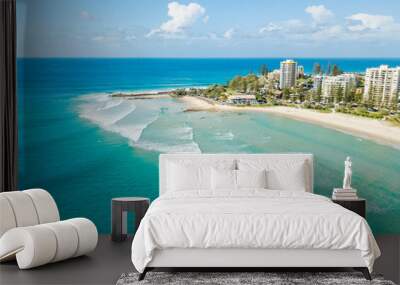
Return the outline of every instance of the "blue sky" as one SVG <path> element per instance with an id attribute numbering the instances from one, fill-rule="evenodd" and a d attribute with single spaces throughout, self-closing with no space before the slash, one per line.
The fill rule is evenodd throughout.
<path id="1" fill-rule="evenodd" d="M 18 34 L 18 55 L 29 57 L 400 57 L 400 0 L 383 0 L 377 1 L 355 0 L 318 1 L 290 0 L 271 1 L 261 0 L 195 0 L 191 1 L 143 0 L 17 0 Z"/>

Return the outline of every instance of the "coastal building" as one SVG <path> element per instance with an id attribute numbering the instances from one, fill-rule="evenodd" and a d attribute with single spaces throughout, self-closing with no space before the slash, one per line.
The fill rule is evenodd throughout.
<path id="1" fill-rule="evenodd" d="M 280 70 L 278 69 L 276 69 L 268 73 L 268 80 L 279 80 L 280 78 Z"/>
<path id="2" fill-rule="evenodd" d="M 295 86 L 296 82 L 297 74 L 297 62 L 296 62 L 292 60 L 285 60 L 287 61 L 282 61 L 280 64 L 280 89 L 290 88 Z"/>
<path id="3" fill-rule="evenodd" d="M 313 90 L 317 91 L 320 90 L 321 90 L 322 86 L 323 78 L 324 80 L 324 75 L 317 75 L 313 76 Z"/>
<path id="4" fill-rule="evenodd" d="M 313 83 L 308 81 L 304 81 L 302 82 L 298 85 L 304 89 L 304 90 L 308 90 L 312 89 L 314 85 L 313 84 Z"/>
<path id="5" fill-rule="evenodd" d="M 234 95 L 228 96 L 227 103 L 231 104 L 240 105 L 253 105 L 258 103 L 255 95 L 241 94 L 238 94 Z"/>
<path id="6" fill-rule="evenodd" d="M 333 102 L 335 97 L 341 88 L 342 97 L 349 91 L 356 86 L 356 75 L 351 73 L 345 73 L 335 76 L 326 76 L 322 77 L 321 94 L 323 99 L 329 102 Z"/>
<path id="7" fill-rule="evenodd" d="M 388 65 L 381 65 L 380 67 L 374 68 L 369 68 L 366 70 L 365 81 L 365 86 L 364 90 L 363 99 L 365 102 L 372 101 L 373 105 L 379 107 L 385 107 L 389 106 L 394 102 L 398 102 L 400 94 L 400 66 L 390 69 Z"/>

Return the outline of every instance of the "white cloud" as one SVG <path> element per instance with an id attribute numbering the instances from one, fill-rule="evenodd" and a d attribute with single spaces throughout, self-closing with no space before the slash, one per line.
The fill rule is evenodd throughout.
<path id="1" fill-rule="evenodd" d="M 208 23 L 209 19 L 209 17 L 207 14 L 203 19 L 204 24 L 205 23 Z"/>
<path id="2" fill-rule="evenodd" d="M 316 31 L 311 35 L 313 40 L 320 41 L 330 40 L 335 39 L 335 40 L 342 39 L 349 39 L 348 35 L 342 25 L 333 25 L 331 26 L 327 26 L 320 29 Z"/>
<path id="3" fill-rule="evenodd" d="M 263 27 L 259 30 L 259 33 L 266 33 L 270 32 L 279 31 L 283 29 L 282 27 L 278 25 L 273 23 L 269 23 L 267 26 Z"/>
<path id="4" fill-rule="evenodd" d="M 260 28 L 258 32 L 255 36 L 266 38 L 272 41 L 287 41 L 301 43 L 308 43 L 311 41 L 317 44 L 328 41 L 347 41 L 345 42 L 364 41 L 370 42 L 379 41 L 383 42 L 388 40 L 393 41 L 400 41 L 400 23 L 396 22 L 392 16 L 382 15 L 373 15 L 362 13 L 356 13 L 342 20 L 338 19 L 333 20 L 334 14 L 322 5 L 317 6 L 309 6 L 304 11 L 312 16 L 312 22 L 302 21 L 297 19 L 293 19 L 277 22 L 272 22 L 265 26 Z"/>
<path id="5" fill-rule="evenodd" d="M 156 34 L 163 34 L 167 37 L 171 36 L 174 37 L 174 34 L 181 34 L 187 29 L 193 25 L 201 16 L 205 15 L 206 9 L 198 4 L 193 2 L 186 5 L 175 2 L 170 2 L 168 5 L 168 15 L 170 18 L 169 20 L 161 24 L 159 28 L 151 30 L 145 37 L 150 37 Z M 208 21 L 208 17 L 206 15 L 203 19 L 203 21 Z"/>
<path id="6" fill-rule="evenodd" d="M 346 18 L 349 20 L 356 22 L 355 24 L 351 25 L 348 27 L 350 31 L 354 31 L 375 30 L 381 29 L 383 30 L 392 26 L 395 25 L 395 21 L 393 17 L 392 16 L 378 15 L 372 15 L 364 13 L 357 13 L 359 14 L 354 14 Z"/>
<path id="7" fill-rule="evenodd" d="M 333 12 L 328 9 L 323 5 L 316 5 L 312 6 L 308 6 L 305 10 L 305 12 L 309 13 L 314 21 L 315 23 L 320 24 L 328 22 L 332 19 L 334 15 Z"/>
<path id="8" fill-rule="evenodd" d="M 314 28 L 309 25 L 308 25 L 300 20 L 296 19 L 290 19 L 292 20 L 287 20 L 287 21 L 283 23 L 285 28 L 286 32 L 293 34 L 295 33 L 298 34 L 308 34 L 314 31 Z"/>
<path id="9" fill-rule="evenodd" d="M 301 35 L 306 35 L 311 33 L 315 31 L 315 27 L 308 25 L 300 20 L 296 19 L 291 19 L 289 20 L 288 20 L 276 23 L 270 23 L 266 26 L 259 29 L 259 34 L 262 35 L 267 35 L 269 34 L 286 36 Z"/>
<path id="10" fill-rule="evenodd" d="M 231 28 L 226 31 L 225 32 L 223 35 L 224 38 L 227 39 L 232 39 L 232 37 L 233 37 L 235 33 L 235 29 L 233 28 Z"/>

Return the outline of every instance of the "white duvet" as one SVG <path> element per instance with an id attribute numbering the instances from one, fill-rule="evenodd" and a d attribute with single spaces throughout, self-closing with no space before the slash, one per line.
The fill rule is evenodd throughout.
<path id="1" fill-rule="evenodd" d="M 367 222 L 362 217 L 332 202 L 327 198 L 322 196 L 304 192 L 267 190 L 252 190 L 221 193 L 216 194 L 187 191 L 167 193 L 155 200 L 141 222 L 132 244 L 132 261 L 136 269 L 141 273 L 152 258 L 155 249 L 176 248 L 269 248 L 278 249 L 282 248 L 299 249 L 359 249 L 367 267 L 372 271 L 374 260 L 381 254 Z"/>

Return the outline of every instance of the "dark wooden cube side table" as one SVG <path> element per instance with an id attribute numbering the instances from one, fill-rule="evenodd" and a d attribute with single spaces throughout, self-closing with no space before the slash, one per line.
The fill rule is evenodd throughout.
<path id="1" fill-rule="evenodd" d="M 338 204 L 347 209 L 352 211 L 356 213 L 364 218 L 366 218 L 366 199 L 358 198 L 359 199 L 351 200 L 342 200 L 332 199 L 333 202 Z"/>
<path id="2" fill-rule="evenodd" d="M 127 237 L 127 212 L 129 211 L 135 213 L 135 233 L 138 228 L 140 223 L 146 212 L 150 204 L 150 200 L 148 198 L 140 197 L 122 197 L 118 198 L 113 198 L 111 203 L 112 213 L 112 232 L 111 237 L 112 241 L 124 241 Z"/>

